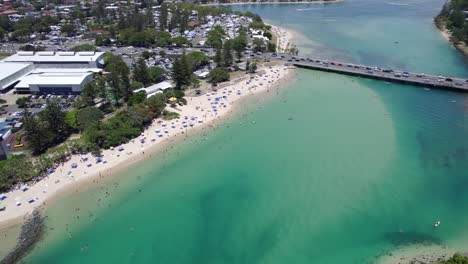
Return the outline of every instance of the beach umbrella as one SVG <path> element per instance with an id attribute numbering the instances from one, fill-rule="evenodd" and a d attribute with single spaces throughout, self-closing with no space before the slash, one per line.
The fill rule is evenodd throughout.
<path id="1" fill-rule="evenodd" d="M 175 97 L 171 97 L 167 100 L 169 100 L 169 102 L 173 102 L 177 101 L 177 98 Z"/>
<path id="2" fill-rule="evenodd" d="M 21 204 L 21 202 L 20 201 L 16 201 L 16 206 L 20 206 Z"/>

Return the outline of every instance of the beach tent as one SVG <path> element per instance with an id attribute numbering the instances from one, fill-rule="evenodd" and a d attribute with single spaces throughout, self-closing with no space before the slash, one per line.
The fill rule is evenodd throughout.
<path id="1" fill-rule="evenodd" d="M 71 168 L 77 168 L 78 164 L 76 163 L 72 163 L 71 166 Z"/>
<path id="2" fill-rule="evenodd" d="M 124 149 L 124 147 L 123 146 L 119 146 L 118 149 L 118 151 L 123 151 Z"/>
<path id="3" fill-rule="evenodd" d="M 20 188 L 20 190 L 24 192 L 28 190 L 28 187 L 26 185 L 22 185 Z"/>
<path id="4" fill-rule="evenodd" d="M 50 174 L 54 172 L 54 169 L 52 168 L 48 168 L 47 171 L 48 174 Z"/>
<path id="5" fill-rule="evenodd" d="M 6 207 L 5 206 L 1 206 L 0 204 L 0 211 L 5 211 L 6 209 Z"/>
<path id="6" fill-rule="evenodd" d="M 0 194 L 0 200 L 5 200 L 7 197 L 8 196 L 4 194 Z"/>
<path id="7" fill-rule="evenodd" d="M 100 157 L 97 157 L 96 159 L 96 163 L 99 163 L 103 161 L 104 160 Z"/>
<path id="8" fill-rule="evenodd" d="M 171 97 L 167 100 L 169 100 L 169 102 L 173 102 L 177 101 L 177 98 L 175 97 Z"/>
<path id="9" fill-rule="evenodd" d="M 87 160 L 88 159 L 86 155 L 81 155 L 81 159 L 83 160 Z"/>
<path id="10" fill-rule="evenodd" d="M 28 201 L 28 203 L 32 203 L 36 200 L 33 198 L 29 198 Z"/>

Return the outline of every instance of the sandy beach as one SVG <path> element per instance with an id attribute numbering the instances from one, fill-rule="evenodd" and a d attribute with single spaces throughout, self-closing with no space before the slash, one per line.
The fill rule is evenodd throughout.
<path id="1" fill-rule="evenodd" d="M 212 126 L 213 122 L 231 113 L 236 101 L 246 96 L 267 91 L 284 80 L 294 71 L 285 65 L 273 65 L 275 66 L 262 67 L 258 69 L 259 74 L 249 76 L 245 75 L 219 86 L 217 90 L 200 96 L 192 97 L 186 97 L 188 104 L 177 108 L 167 107 L 168 110 L 180 113 L 180 118 L 168 121 L 157 119 L 138 137 L 127 143 L 102 152 L 102 161 L 90 154 L 73 156 L 45 178 L 33 184 L 27 186 L 27 190 L 16 189 L 6 194 L 7 198 L 1 201 L 2 206 L 6 206 L 6 210 L 0 213 L 0 228 L 15 225 L 36 208 L 45 205 L 46 201 L 72 186 L 79 186 L 109 174 L 115 174 L 121 169 L 126 168 L 130 164 L 144 159 L 161 149 L 165 143 L 173 143 L 173 139 L 177 136 L 183 135 L 190 131 L 206 126 Z"/>
<path id="2" fill-rule="evenodd" d="M 453 43 L 451 39 L 451 33 L 446 27 L 444 23 L 440 23 L 440 24 L 435 23 L 436 26 L 439 30 L 442 36 L 448 41 L 460 52 L 466 57 L 468 57 L 468 47 L 465 45 L 461 43 Z"/>
<path id="3" fill-rule="evenodd" d="M 277 26 L 271 25 L 271 29 L 272 33 L 276 36 L 277 41 L 276 42 L 277 52 L 283 53 L 287 53 L 288 49 L 292 47 L 294 44 L 292 40 L 297 38 L 297 34 L 290 30 L 287 30 L 283 28 Z"/>

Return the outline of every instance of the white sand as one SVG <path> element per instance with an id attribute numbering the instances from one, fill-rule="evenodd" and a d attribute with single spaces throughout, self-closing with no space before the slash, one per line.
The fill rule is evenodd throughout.
<path id="1" fill-rule="evenodd" d="M 398 263 L 401 264 L 424 263 L 436 263 L 441 260 L 445 260 L 457 253 L 456 249 L 451 248 L 441 245 L 421 245 L 417 245 L 407 246 L 392 252 L 377 259 L 376 263 L 387 264 L 394 264 Z"/>
<path id="2" fill-rule="evenodd" d="M 271 30 L 273 34 L 277 37 L 277 42 L 276 44 L 277 48 L 277 52 L 282 53 L 287 53 L 287 50 L 293 46 L 293 42 L 292 42 L 296 37 L 294 33 L 290 30 L 287 30 L 283 28 L 276 26 L 272 25 Z"/>
<path id="3" fill-rule="evenodd" d="M 47 177 L 29 186 L 27 191 L 15 190 L 7 193 L 8 198 L 0 202 L 0 204 L 6 206 L 6 210 L 0 213 L 0 226 L 8 226 L 16 223 L 33 210 L 55 195 L 75 184 L 90 184 L 89 179 L 97 178 L 107 173 L 115 173 L 118 167 L 126 167 L 133 162 L 143 159 L 152 153 L 163 147 L 160 143 L 165 142 L 171 143 L 168 139 L 198 127 L 209 124 L 230 112 L 234 102 L 245 96 L 268 90 L 293 71 L 284 65 L 277 65 L 270 68 L 259 69 L 260 73 L 263 69 L 265 73 L 261 76 L 256 75 L 255 79 L 251 80 L 245 76 L 236 80 L 232 80 L 228 86 L 218 89 L 218 91 L 196 97 L 187 97 L 188 105 L 175 108 L 167 107 L 168 110 L 180 113 L 180 119 L 168 121 L 154 120 L 152 124 L 141 136 L 122 146 L 125 150 L 119 151 L 117 147 L 113 150 L 104 150 L 102 154 L 105 162 L 96 163 L 96 158 L 90 154 L 86 155 L 88 160 L 84 161 L 80 155 L 74 155 L 54 172 Z M 78 168 L 72 168 L 72 163 L 76 163 Z M 36 199 L 31 203 L 27 203 L 30 198 Z M 16 202 L 22 202 L 18 207 Z M 141 143 L 144 138 L 145 142 Z"/>

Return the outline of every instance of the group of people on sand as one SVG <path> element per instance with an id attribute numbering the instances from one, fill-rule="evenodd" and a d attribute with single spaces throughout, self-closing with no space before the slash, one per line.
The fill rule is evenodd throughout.
<path id="1" fill-rule="evenodd" d="M 233 112 L 231 107 L 234 101 L 246 95 L 250 95 L 261 91 L 268 92 L 277 81 L 287 76 L 290 71 L 288 67 L 282 66 L 263 67 L 262 74 L 252 75 L 248 78 L 242 78 L 242 81 L 234 80 L 227 86 L 199 96 L 189 98 L 189 104 L 176 108 L 181 117 L 168 121 L 156 120 L 138 137 L 125 144 L 103 151 L 101 157 L 97 157 L 78 155 L 72 156 L 69 160 L 58 165 L 54 171 L 41 181 L 30 186 L 23 192 L 15 190 L 7 194 L 8 196 L 1 204 L 7 204 L 6 212 L 0 212 L 0 222 L 7 219 L 6 215 L 10 211 L 23 210 L 16 216 L 20 216 L 32 211 L 39 203 L 24 204 L 23 206 L 11 206 L 11 198 L 22 194 L 30 195 L 36 200 L 44 201 L 48 197 L 70 183 L 96 175 L 100 178 L 93 178 L 92 182 L 97 185 L 103 177 L 115 171 L 116 166 L 127 164 L 126 159 L 139 159 L 152 156 L 153 151 L 152 147 L 164 141 L 169 143 L 165 149 L 158 148 L 165 153 L 173 147 L 174 135 L 184 135 L 185 139 L 189 139 L 187 132 L 191 129 L 198 127 L 212 129 L 216 128 L 211 122 Z M 203 138 L 207 138 L 206 134 Z"/>

